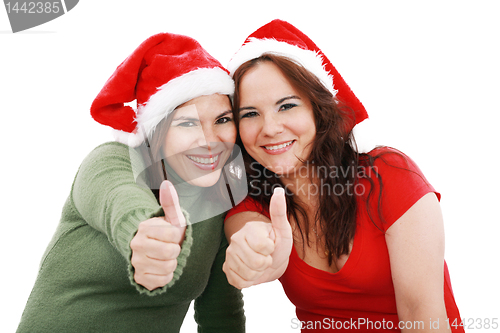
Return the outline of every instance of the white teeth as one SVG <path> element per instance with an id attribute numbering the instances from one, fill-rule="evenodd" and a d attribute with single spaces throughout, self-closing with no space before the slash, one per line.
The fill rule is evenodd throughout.
<path id="1" fill-rule="evenodd" d="M 212 158 L 200 158 L 195 156 L 187 155 L 188 158 L 198 163 L 203 164 L 212 164 L 216 162 L 218 160 L 219 156 L 220 155 L 217 155 Z"/>
<path id="2" fill-rule="evenodd" d="M 263 146 L 268 150 L 275 150 L 283 148 L 292 144 L 293 140 L 291 141 L 290 141 L 286 143 L 274 146 Z"/>

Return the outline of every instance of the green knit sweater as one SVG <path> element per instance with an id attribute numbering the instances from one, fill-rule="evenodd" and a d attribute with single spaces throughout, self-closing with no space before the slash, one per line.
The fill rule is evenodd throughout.
<path id="1" fill-rule="evenodd" d="M 130 262 L 131 250 L 129 245 L 137 230 L 139 223 L 149 218 L 162 215 L 163 211 L 150 190 L 138 184 L 133 174 L 132 165 L 141 161 L 139 155 L 130 154 L 127 146 L 114 142 L 101 145 L 89 154 L 83 162 L 75 178 L 71 192 L 64 207 L 59 225 L 42 259 L 38 276 L 22 316 L 17 332 L 178 332 L 191 302 L 195 300 L 195 318 L 198 324 L 198 332 L 244 332 L 244 321 L 243 304 L 241 292 L 229 285 L 222 270 L 227 242 L 223 233 L 223 214 L 199 223 L 188 225 L 173 281 L 164 287 L 150 291 L 135 283 L 133 276 L 133 268 Z M 200 208 L 204 204 L 199 202 L 188 202 L 189 206 Z M 190 207 L 186 207 L 181 197 L 181 206 L 188 211 Z"/>

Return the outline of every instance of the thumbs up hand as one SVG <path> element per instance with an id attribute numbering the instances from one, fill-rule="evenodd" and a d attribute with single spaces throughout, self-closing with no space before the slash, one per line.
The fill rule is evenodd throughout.
<path id="1" fill-rule="evenodd" d="M 260 215 L 261 221 L 249 221 L 238 231 L 231 236 L 230 244 L 226 252 L 226 260 L 223 266 L 223 271 L 225 272 L 230 284 L 240 289 L 277 279 L 283 274 L 287 267 L 290 254 L 293 244 L 292 230 L 287 218 L 285 194 L 283 188 L 276 188 L 271 199 L 270 206 L 270 211 L 271 223 L 264 216 Z M 233 215 L 230 219 L 239 217 L 237 215 L 252 214 L 248 212 Z M 232 223 L 229 219 L 225 223 Z"/>
<path id="2" fill-rule="evenodd" d="M 130 244 L 132 251 L 131 263 L 135 270 L 134 277 L 135 281 L 149 290 L 153 290 L 166 285 L 172 280 L 174 272 L 177 266 L 177 258 L 180 252 L 186 229 L 186 222 L 180 208 L 178 196 L 172 184 L 168 181 L 164 181 L 161 185 L 160 190 L 160 203 L 165 214 L 165 217 L 152 218 L 140 223 L 136 234 Z"/>

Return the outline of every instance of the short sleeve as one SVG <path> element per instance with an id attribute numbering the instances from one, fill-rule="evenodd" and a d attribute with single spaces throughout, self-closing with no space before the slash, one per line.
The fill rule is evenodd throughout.
<path id="1" fill-rule="evenodd" d="M 230 209 L 226 215 L 225 220 L 226 220 L 230 217 L 238 213 L 249 211 L 261 213 L 262 214 L 269 218 L 270 218 L 268 210 L 264 209 L 261 204 L 260 204 L 253 198 L 249 196 L 246 197 L 246 198 L 237 205 Z"/>
<path id="2" fill-rule="evenodd" d="M 421 198 L 428 193 L 432 192 L 436 194 L 439 201 L 441 196 L 427 180 L 420 169 L 414 161 L 403 153 L 391 148 L 379 148 L 369 153 L 375 159 L 373 165 L 364 169 L 365 176 L 372 181 L 373 185 L 366 185 L 371 187 L 370 196 L 367 198 L 371 212 L 378 212 L 379 207 L 380 209 L 382 220 L 378 219 L 385 231 Z"/>

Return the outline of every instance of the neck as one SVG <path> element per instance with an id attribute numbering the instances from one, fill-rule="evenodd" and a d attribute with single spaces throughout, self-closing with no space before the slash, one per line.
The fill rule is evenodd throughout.
<path id="1" fill-rule="evenodd" d="M 202 193 L 204 188 L 189 184 L 188 182 L 183 179 L 166 163 L 164 163 L 165 170 L 167 175 L 167 179 L 173 184 L 176 190 L 179 197 L 181 203 L 184 202 L 190 206 Z"/>
<path id="2" fill-rule="evenodd" d="M 315 206 L 321 190 L 321 187 L 317 177 L 309 177 L 309 173 L 305 174 L 289 174 L 286 176 L 280 176 L 280 178 L 287 191 L 291 191 L 299 200 L 305 203 L 310 206 Z"/>

